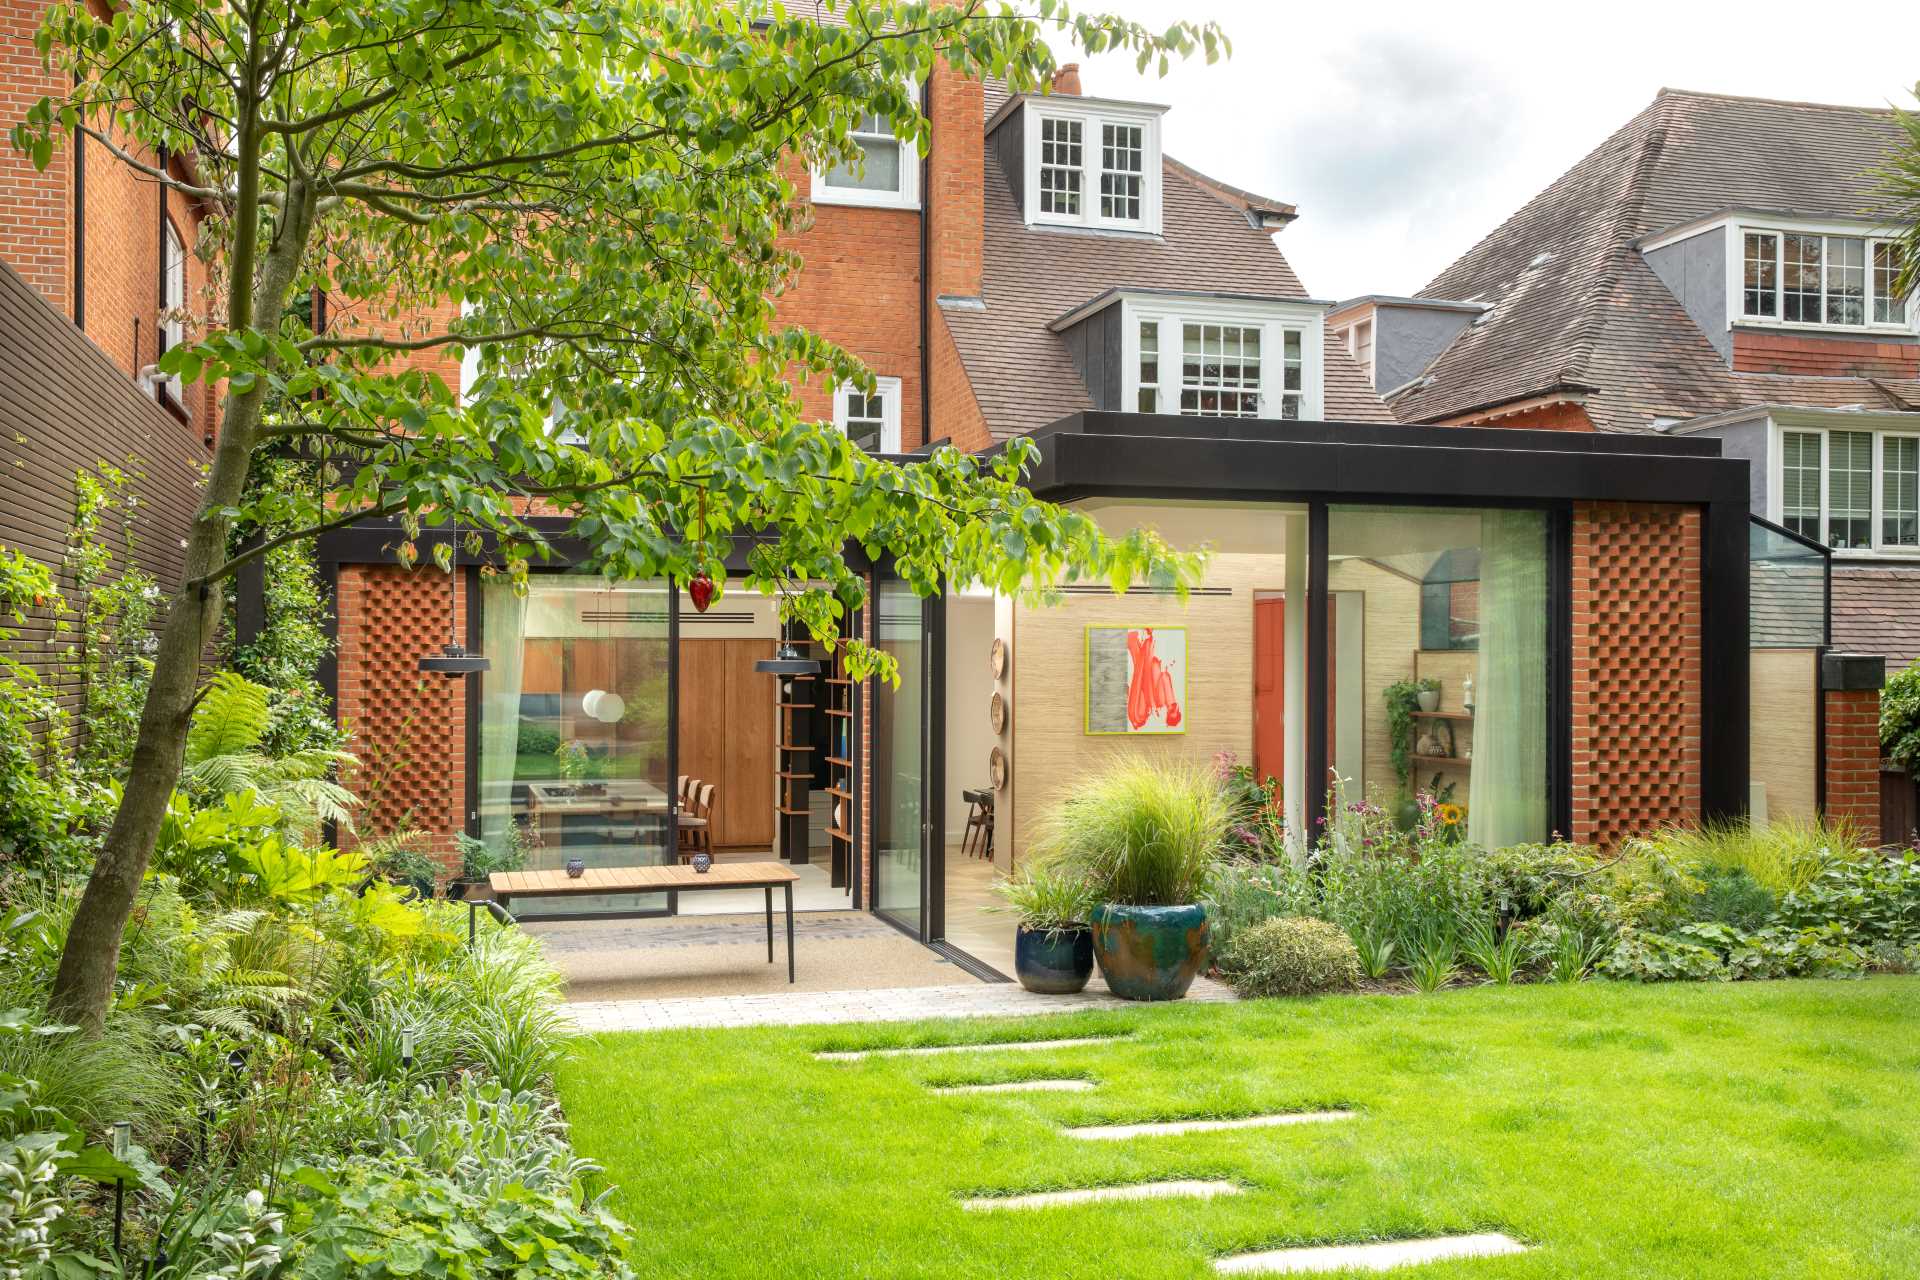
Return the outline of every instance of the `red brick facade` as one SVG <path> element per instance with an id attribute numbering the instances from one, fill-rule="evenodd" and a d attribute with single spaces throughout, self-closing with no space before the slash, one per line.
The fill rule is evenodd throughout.
<path id="1" fill-rule="evenodd" d="M 1879 729 L 1880 697 L 1878 689 L 1830 690 L 1823 693 L 1825 724 L 1825 790 L 1822 807 L 1827 818 L 1852 822 L 1869 839 L 1877 839 L 1880 825 L 1880 742 Z"/>
<path id="2" fill-rule="evenodd" d="M 69 318 L 76 316 L 76 164 L 84 173 L 84 254 L 79 276 L 84 331 L 131 378 L 158 358 L 162 195 L 155 182 L 137 173 L 89 139 L 76 154 L 72 131 L 62 133 L 47 171 L 37 173 L 28 157 L 0 139 L 0 257 L 14 267 L 38 292 Z M 43 97 L 63 92 L 61 76 L 44 71 L 33 42 L 49 0 L 0 0 L 0 136 Z M 190 335 L 218 308 L 209 292 L 209 267 L 193 252 L 203 215 L 194 201 L 171 191 L 165 195 L 166 214 L 188 249 L 186 291 Z M 194 442 L 214 432 L 219 389 L 203 383 L 187 390 L 185 438 Z M 157 164 L 157 157 L 128 139 L 120 141 L 145 164 Z"/>
<path id="3" fill-rule="evenodd" d="M 1920 342 L 1890 338 L 1855 339 L 1804 333 L 1734 330 L 1732 367 L 1738 372 L 1814 377 L 1861 377 L 1907 379 L 1920 377 Z"/>
<path id="4" fill-rule="evenodd" d="M 342 565 L 338 577 L 338 710 L 342 723 L 350 729 L 360 766 L 350 783 L 368 805 L 358 823 L 364 836 L 412 828 L 426 832 L 433 852 L 452 866 L 454 833 L 465 829 L 467 680 L 420 673 L 417 659 L 446 645 L 449 632 L 448 575 L 430 566 L 409 571 L 394 566 Z M 468 596 L 464 574 L 452 577 L 460 614 L 464 619 Z"/>
<path id="5" fill-rule="evenodd" d="M 1652 826 L 1699 818 L 1701 811 L 1702 518 L 1698 509 L 1652 504 L 1580 503 L 1574 509 L 1572 532 L 1572 839 L 1608 847 Z"/>

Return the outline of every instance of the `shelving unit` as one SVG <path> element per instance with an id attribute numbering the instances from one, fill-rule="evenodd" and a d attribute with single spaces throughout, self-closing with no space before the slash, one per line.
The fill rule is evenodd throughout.
<path id="1" fill-rule="evenodd" d="M 779 719 L 775 774 L 775 800 L 776 850 L 783 860 L 796 864 L 809 862 L 809 795 L 813 774 L 809 761 L 813 752 L 811 714 L 816 708 L 817 675 L 778 676 L 775 683 L 777 714 Z M 809 647 L 804 640 L 792 640 L 804 653 Z"/>
<path id="2" fill-rule="evenodd" d="M 1471 737 L 1463 746 L 1457 729 L 1463 725 L 1471 729 L 1475 717 L 1469 712 L 1437 711 L 1415 711 L 1410 714 L 1415 721 L 1430 721 L 1444 724 L 1447 729 L 1447 738 L 1454 754 L 1434 755 L 1412 754 L 1409 759 L 1416 764 L 1436 769 L 1452 769 L 1463 773 L 1471 770 L 1471 758 L 1460 753 L 1471 748 Z"/>
<path id="3" fill-rule="evenodd" d="M 831 801 L 828 823 L 830 885 L 851 891 L 851 868 L 855 857 L 856 803 L 855 682 L 848 678 L 843 651 L 837 652 L 820 683 L 822 689 L 827 732 L 827 785 L 822 789 Z"/>

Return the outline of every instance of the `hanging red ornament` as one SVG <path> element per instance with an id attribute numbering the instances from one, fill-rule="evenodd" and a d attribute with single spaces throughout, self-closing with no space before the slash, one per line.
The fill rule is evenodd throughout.
<path id="1" fill-rule="evenodd" d="M 711 578 L 703 572 L 689 579 L 687 588 L 688 596 L 696 612 L 705 613 L 714 595 L 714 584 Z"/>

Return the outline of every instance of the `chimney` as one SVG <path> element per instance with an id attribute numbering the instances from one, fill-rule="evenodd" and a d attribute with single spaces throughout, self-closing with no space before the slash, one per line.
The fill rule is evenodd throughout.
<path id="1" fill-rule="evenodd" d="M 1078 63 L 1068 63 L 1056 69 L 1051 84 L 1051 92 L 1057 95 L 1082 96 L 1082 89 L 1080 75 L 1080 67 Z"/>

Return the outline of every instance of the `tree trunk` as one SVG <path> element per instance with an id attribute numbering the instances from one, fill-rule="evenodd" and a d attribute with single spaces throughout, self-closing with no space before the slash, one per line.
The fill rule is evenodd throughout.
<path id="1" fill-rule="evenodd" d="M 261 377 L 246 395 L 228 395 L 208 484 L 189 537 L 181 589 L 168 606 L 121 802 L 73 918 L 49 998 L 49 1013 L 94 1035 L 102 1028 L 112 997 L 121 939 L 156 844 L 159 831 L 181 771 L 202 658 L 222 612 L 223 592 L 215 576 L 225 564 L 229 521 L 224 512 L 241 502 L 265 400 L 267 379 Z M 251 269 L 251 246 L 236 243 L 231 287 L 237 292 L 250 284 L 251 296 L 229 302 L 229 329 L 276 331 L 311 230 L 312 194 L 297 185 L 290 189 L 270 247 L 257 274 Z M 247 217 L 244 198 L 235 219 Z"/>

